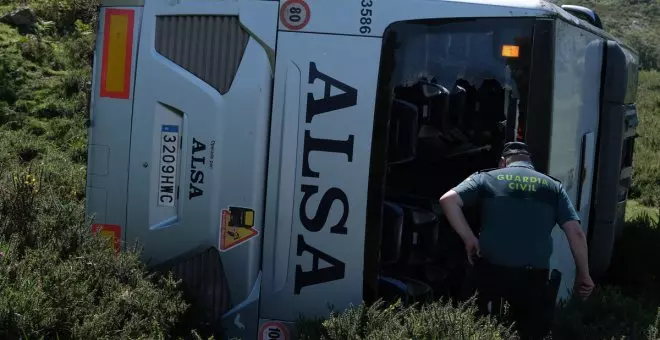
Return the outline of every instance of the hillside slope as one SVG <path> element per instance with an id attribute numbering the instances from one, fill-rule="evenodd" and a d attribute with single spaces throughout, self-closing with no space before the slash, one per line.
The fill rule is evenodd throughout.
<path id="1" fill-rule="evenodd" d="M 660 69 L 660 2 L 655 0 L 559 0 L 553 2 L 560 4 L 566 4 L 579 5 L 591 8 L 597 12 L 601 18 L 605 29 L 612 34 L 623 39 L 635 48 L 639 52 L 642 66 L 644 70 Z"/>

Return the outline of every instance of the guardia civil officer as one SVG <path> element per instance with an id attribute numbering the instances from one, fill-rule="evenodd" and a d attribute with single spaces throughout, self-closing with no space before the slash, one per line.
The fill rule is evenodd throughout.
<path id="1" fill-rule="evenodd" d="M 478 300 L 482 313 L 497 312 L 489 309 L 493 302 L 503 299 L 508 302 L 520 336 L 524 339 L 542 339 L 550 330 L 556 295 L 549 293 L 549 263 L 553 245 L 550 232 L 558 224 L 567 236 L 576 266 L 575 291 L 585 297 L 591 293 L 594 285 L 589 274 L 586 239 L 581 227 L 579 217 L 560 182 L 535 170 L 526 144 L 519 142 L 506 143 L 498 168 L 475 173 L 440 198 L 440 204 L 450 224 L 463 240 L 469 261 L 476 271 Z M 482 224 L 478 238 L 472 231 L 462 211 L 463 205 L 471 205 L 477 202 L 481 203 Z"/>

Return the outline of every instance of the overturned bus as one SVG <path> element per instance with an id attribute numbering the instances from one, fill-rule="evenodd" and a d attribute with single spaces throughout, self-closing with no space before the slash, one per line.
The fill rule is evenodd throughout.
<path id="1" fill-rule="evenodd" d="M 504 142 L 517 140 L 530 145 L 536 167 L 561 181 L 580 214 L 589 242 L 591 267 L 596 278 L 607 268 L 616 236 L 620 233 L 632 172 L 632 159 L 637 123 L 635 104 L 638 68 L 637 53 L 604 31 L 596 13 L 580 6 L 558 6 L 545 1 L 345 0 L 220 1 L 206 0 L 103 0 L 100 8 L 90 112 L 87 211 L 94 220 L 94 230 L 110 233 L 119 249 L 138 242 L 150 267 L 173 270 L 204 311 L 209 323 L 231 338 L 285 339 L 296 337 L 293 323 L 298 316 L 327 316 L 331 304 L 337 311 L 362 302 L 400 297 L 407 302 L 465 294 L 466 263 L 460 239 L 453 233 L 437 202 L 440 195 L 476 170 L 495 167 Z M 574 278 L 574 263 L 564 234 L 556 227 L 552 265 L 562 273 L 558 299 L 569 295 Z M 479 213 L 470 211 L 471 226 L 478 226 Z"/>

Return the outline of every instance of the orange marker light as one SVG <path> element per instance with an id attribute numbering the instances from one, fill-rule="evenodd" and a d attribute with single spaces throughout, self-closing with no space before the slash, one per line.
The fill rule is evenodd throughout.
<path id="1" fill-rule="evenodd" d="M 100 96 L 104 97 L 122 99 L 128 99 L 130 95 L 130 81 L 133 47 L 134 21 L 135 10 L 107 9 L 105 13 L 104 34 L 100 92 Z"/>
<path id="2" fill-rule="evenodd" d="M 505 57 L 514 58 L 518 58 L 519 56 L 519 46 L 511 45 L 503 45 L 502 48 L 502 56 Z"/>

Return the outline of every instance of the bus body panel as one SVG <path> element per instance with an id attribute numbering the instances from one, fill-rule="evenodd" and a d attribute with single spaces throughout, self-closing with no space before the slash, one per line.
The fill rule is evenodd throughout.
<path id="1" fill-rule="evenodd" d="M 592 227 L 589 234 L 589 259 L 592 274 L 596 280 L 605 272 L 610 263 L 615 241 L 624 225 L 625 206 L 631 183 L 632 169 L 632 161 L 638 121 L 635 103 L 638 80 L 638 56 L 615 41 L 608 41 L 606 49 L 607 61 L 604 70 L 602 105 L 600 124 L 601 132 L 593 192 L 593 212 Z"/>
<path id="2" fill-rule="evenodd" d="M 278 39 L 268 184 L 266 225 L 274 227 L 265 230 L 263 263 L 264 275 L 262 287 L 261 317 L 294 321 L 301 312 L 307 315 L 328 315 L 328 302 L 340 309 L 362 302 L 362 275 L 367 193 L 365 187 L 368 180 L 374 105 L 381 40 L 369 37 L 280 32 Z"/>
<path id="3" fill-rule="evenodd" d="M 94 219 L 94 223 L 112 230 L 117 244 L 125 240 L 127 191 L 130 142 L 130 128 L 133 110 L 132 105 L 134 97 L 134 79 L 142 13 L 142 7 L 101 7 L 99 14 L 99 22 L 93 66 L 92 91 L 90 98 L 90 125 L 88 129 L 88 154 L 86 214 Z"/>
<path id="4" fill-rule="evenodd" d="M 132 130 L 130 157 L 126 241 L 139 243 L 143 248 L 143 257 L 151 265 L 161 265 L 210 248 L 221 254 L 210 269 L 194 270 L 195 262 L 189 262 L 190 268 L 179 269 L 186 278 L 195 282 L 207 280 L 213 275 L 219 275 L 227 283 L 222 292 L 204 299 L 224 299 L 222 311 L 242 304 L 259 285 L 266 171 L 272 76 L 271 58 L 276 38 L 277 3 L 265 1 L 228 2 L 218 3 L 190 1 L 174 5 L 158 1 L 146 1 L 138 57 L 133 121 L 124 128 Z M 207 294 L 203 285 L 196 287 L 199 294 Z M 243 321 L 244 325 L 256 327 L 256 317 L 253 322 Z"/>

